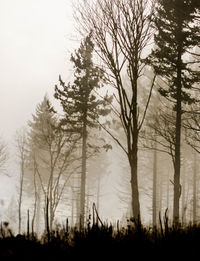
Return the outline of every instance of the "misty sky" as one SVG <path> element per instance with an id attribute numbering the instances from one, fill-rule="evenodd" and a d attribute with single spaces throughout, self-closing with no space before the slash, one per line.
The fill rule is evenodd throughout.
<path id="1" fill-rule="evenodd" d="M 55 84 L 58 82 L 58 75 L 60 74 L 66 77 L 70 74 L 68 68 L 70 53 L 74 51 L 74 42 L 71 40 L 76 31 L 73 28 L 73 18 L 72 14 L 71 1 L 67 0 L 0 0 L 0 134 L 4 137 L 10 139 L 17 129 L 26 124 L 27 121 L 35 110 L 36 104 L 40 102 L 45 94 L 48 93 L 51 99 Z"/>
<path id="2" fill-rule="evenodd" d="M 58 81 L 58 75 L 61 74 L 64 79 L 69 81 L 72 73 L 70 69 L 70 56 L 79 46 L 80 42 L 75 39 L 77 35 L 73 21 L 71 0 L 0 0 L 0 134 L 11 147 L 13 149 L 15 131 L 26 125 L 27 121 L 31 119 L 31 114 L 35 112 L 36 105 L 42 101 L 44 95 L 48 93 L 51 100 L 53 99 L 54 86 Z M 2 176 L 0 184 L 0 198 L 5 198 L 7 194 L 11 197 L 16 186 L 15 182 L 8 178 Z M 107 204 L 104 207 L 104 213 L 113 218 L 120 210 L 115 207 L 111 210 L 111 206 L 116 206 L 111 195 L 115 192 L 108 188 L 109 194 L 106 200 Z M 17 178 L 17 173 L 12 173 L 13 177 Z"/>

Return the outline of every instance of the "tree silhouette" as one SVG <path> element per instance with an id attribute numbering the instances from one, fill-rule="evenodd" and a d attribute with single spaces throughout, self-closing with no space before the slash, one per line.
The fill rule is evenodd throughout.
<path id="1" fill-rule="evenodd" d="M 94 45 L 91 39 L 91 34 L 84 39 L 79 48 L 71 57 L 74 67 L 74 83 L 66 85 L 59 76 L 60 88 L 56 85 L 55 88 L 55 98 L 60 100 L 65 115 L 60 124 L 61 128 L 64 128 L 66 132 L 71 132 L 72 134 L 79 135 L 82 141 L 81 148 L 82 165 L 81 170 L 80 215 L 80 227 L 84 227 L 85 209 L 85 198 L 86 176 L 86 171 L 88 147 L 92 147 L 95 148 L 95 144 L 88 144 L 88 133 L 90 129 L 99 127 L 98 121 L 101 115 L 103 116 L 107 115 L 110 111 L 106 106 L 111 102 L 112 97 L 108 97 L 108 95 L 102 98 L 97 98 L 96 92 L 102 85 L 104 81 L 104 71 L 93 64 L 92 55 L 94 49 Z"/>
<path id="2" fill-rule="evenodd" d="M 195 85 L 195 84 L 199 82 L 200 71 L 193 70 L 192 65 L 199 63 L 199 61 L 193 52 L 193 48 L 199 44 L 200 36 L 200 29 L 197 23 L 197 14 L 199 11 L 200 6 L 199 1 L 193 0 L 194 1 L 175 0 L 171 1 L 167 0 L 159 0 L 158 3 L 155 15 L 154 24 L 157 31 L 154 38 L 156 46 L 152 53 L 150 61 L 153 64 L 156 74 L 160 75 L 165 83 L 165 87 L 161 87 L 159 90 L 160 94 L 167 98 L 169 100 L 174 103 L 175 119 L 175 149 L 174 162 L 175 160 L 174 169 L 174 196 L 173 219 L 177 223 L 179 219 L 179 204 L 180 172 L 181 140 L 181 131 L 183 108 L 183 104 L 190 104 L 195 102 L 195 97 L 190 92 Z M 188 61 L 184 56 L 188 54 L 193 54 L 192 61 Z"/>

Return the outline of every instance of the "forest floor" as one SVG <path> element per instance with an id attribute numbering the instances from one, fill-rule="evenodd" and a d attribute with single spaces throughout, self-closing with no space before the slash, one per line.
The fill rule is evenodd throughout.
<path id="1" fill-rule="evenodd" d="M 20 235 L 14 236 L 8 228 L 1 228 L 0 239 L 0 260 L 29 260 L 97 260 L 113 260 L 117 259 L 126 260 L 140 260 L 153 258 L 153 260 L 183 260 L 188 259 L 192 260 L 200 255 L 200 226 L 194 225 L 171 227 L 165 225 L 154 229 L 142 226 L 135 225 L 120 229 L 114 230 L 112 226 L 100 226 L 94 225 L 81 232 L 75 229 L 65 228 L 58 231 L 55 231 L 48 235 L 44 235 L 42 238 L 38 239 L 32 234 Z"/>

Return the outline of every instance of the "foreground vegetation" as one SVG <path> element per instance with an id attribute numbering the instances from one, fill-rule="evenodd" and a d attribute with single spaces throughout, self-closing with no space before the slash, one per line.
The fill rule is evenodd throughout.
<path id="1" fill-rule="evenodd" d="M 164 225 L 161 222 L 159 228 L 144 227 L 133 222 L 125 228 L 117 226 L 116 230 L 112 225 L 89 225 L 86 229 L 79 231 L 75 228 L 64 227 L 60 228 L 48 235 L 44 234 L 39 240 L 34 233 L 29 233 L 21 235 L 13 235 L 7 224 L 1 225 L 0 252 L 0 260 L 13 260 L 17 258 L 21 260 L 35 260 L 39 259 L 48 260 L 73 260 L 86 258 L 90 260 L 99 259 L 108 259 L 113 260 L 116 258 L 130 259 L 143 258 L 165 259 L 178 257 L 179 258 L 191 258 L 199 256 L 200 230 L 200 225 L 175 226 L 169 226 L 165 219 Z"/>

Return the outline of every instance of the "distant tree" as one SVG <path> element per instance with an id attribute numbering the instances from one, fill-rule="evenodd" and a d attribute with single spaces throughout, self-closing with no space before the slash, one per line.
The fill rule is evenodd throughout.
<path id="1" fill-rule="evenodd" d="M 175 148 L 174 161 L 174 197 L 173 218 L 175 223 L 177 223 L 179 219 L 179 207 L 180 185 L 180 173 L 181 139 L 181 131 L 183 108 L 183 104 L 190 104 L 195 102 L 195 98 L 188 92 L 200 81 L 199 78 L 200 72 L 193 69 L 191 65 L 199 63 L 199 61 L 193 52 L 193 48 L 199 45 L 200 39 L 200 28 L 198 24 L 198 18 L 200 7 L 200 2 L 195 0 L 190 1 L 178 0 L 158 0 L 155 15 L 154 23 L 156 31 L 157 31 L 154 38 L 156 46 L 152 53 L 150 60 L 154 67 L 156 74 L 161 76 L 167 86 L 160 88 L 160 94 L 167 98 L 169 100 L 173 102 L 175 114 L 175 137 L 174 144 Z M 188 54 L 193 54 L 193 60 L 189 61 L 184 57 Z"/>
<path id="2" fill-rule="evenodd" d="M 37 106 L 36 113 L 33 117 L 32 121 L 29 121 L 29 125 L 30 129 L 29 134 L 29 139 L 30 155 L 32 167 L 37 176 L 37 184 L 40 189 L 36 192 L 41 194 L 41 190 L 43 192 L 44 200 L 44 212 L 45 228 L 51 231 L 57 207 L 60 201 L 67 183 L 74 170 L 75 166 L 74 167 L 75 158 L 73 153 L 76 147 L 77 140 L 72 140 L 71 138 L 72 134 L 66 133 L 58 127 L 58 120 L 49 101 L 49 99 L 45 96 L 42 102 Z"/>
<path id="3" fill-rule="evenodd" d="M 123 130 L 126 137 L 126 144 L 124 144 L 116 137 L 111 129 L 105 127 L 105 129 L 123 150 L 127 157 L 129 162 L 131 175 L 131 185 L 132 213 L 136 220 L 140 219 L 140 208 L 138 184 L 138 143 L 139 133 L 142 127 L 148 107 L 155 78 L 147 84 L 142 84 L 142 78 L 144 71 L 144 65 L 145 51 L 152 37 L 151 19 L 154 11 L 154 6 L 153 1 L 143 0 L 127 0 L 123 1 L 119 0 L 105 0 L 89 1 L 90 0 L 81 2 L 75 10 L 80 27 L 80 31 L 83 33 L 92 31 L 92 36 L 96 46 L 96 51 L 104 65 L 107 72 L 106 76 L 109 80 L 110 86 L 114 87 L 114 93 L 115 101 L 118 105 L 119 110 L 113 109 L 114 113 L 118 116 L 123 127 Z M 139 105 L 138 93 L 141 89 L 146 91 L 146 99 L 144 107 Z M 127 77 L 127 81 L 123 80 Z"/>
<path id="4" fill-rule="evenodd" d="M 0 138 L 0 170 L 1 172 L 5 171 L 5 165 L 7 161 L 9 156 L 8 151 L 8 149 L 6 143 L 2 140 L 4 139 Z"/>
<path id="5" fill-rule="evenodd" d="M 197 154 L 196 156 L 197 152 L 199 156 L 200 152 L 200 117 L 199 104 L 195 104 L 197 105 L 193 105 L 191 110 L 188 114 L 187 112 L 186 120 L 184 122 L 184 126 L 186 142 L 191 146 L 194 151 L 193 153 L 194 155 L 193 159 L 194 163 L 193 172 L 193 221 L 194 225 L 196 223 L 197 207 L 196 208 L 197 202 L 197 188 L 196 184 L 197 180 Z"/>
<path id="6" fill-rule="evenodd" d="M 156 227 L 157 223 L 157 186 L 158 166 L 157 168 L 158 163 L 158 159 L 157 144 L 155 139 L 155 145 L 154 143 L 155 149 L 153 153 L 153 186 L 152 209 L 152 221 L 153 227 Z"/>
<path id="7" fill-rule="evenodd" d="M 27 167 L 28 150 L 27 147 L 27 134 L 25 130 L 26 129 L 20 129 L 16 134 L 16 144 L 19 162 L 20 168 L 19 186 L 19 190 L 18 209 L 18 232 L 20 235 L 21 231 L 21 225 L 22 219 L 21 214 L 22 204 L 24 180 L 25 171 Z"/>
<path id="8" fill-rule="evenodd" d="M 75 71 L 73 84 L 68 83 L 66 86 L 59 76 L 60 88 L 56 85 L 55 88 L 55 98 L 60 100 L 63 109 L 65 113 L 64 117 L 61 121 L 61 126 L 65 126 L 65 131 L 79 135 L 82 141 L 81 148 L 82 152 L 81 155 L 82 159 L 81 176 L 80 209 L 80 227 L 83 227 L 85 215 L 85 198 L 86 176 L 86 169 L 88 153 L 88 147 L 96 149 L 95 142 L 92 144 L 88 144 L 89 129 L 100 127 L 97 122 L 101 115 L 105 116 L 111 111 L 105 107 L 106 105 L 111 102 L 111 97 L 106 96 L 102 98 L 97 98 L 96 91 L 101 87 L 104 82 L 104 75 L 103 70 L 93 64 L 92 56 L 94 45 L 91 39 L 91 34 L 84 39 L 79 48 L 71 58 L 72 63 L 73 62 Z"/>
<path id="9" fill-rule="evenodd" d="M 173 164 L 174 164 L 174 139 L 175 135 L 174 118 L 174 114 L 173 110 L 168 106 L 171 105 L 167 102 L 155 91 L 152 96 L 150 107 L 148 113 L 145 124 L 146 129 L 145 127 L 142 131 L 140 135 L 141 139 L 141 146 L 153 152 L 153 176 L 152 207 L 152 220 L 153 226 L 156 226 L 158 215 L 158 209 L 161 213 L 162 189 L 162 180 L 163 178 L 160 169 L 158 172 L 158 153 L 164 153 L 170 156 Z M 158 205 L 158 194 L 160 200 Z M 160 185 L 157 183 L 160 182 Z"/>

